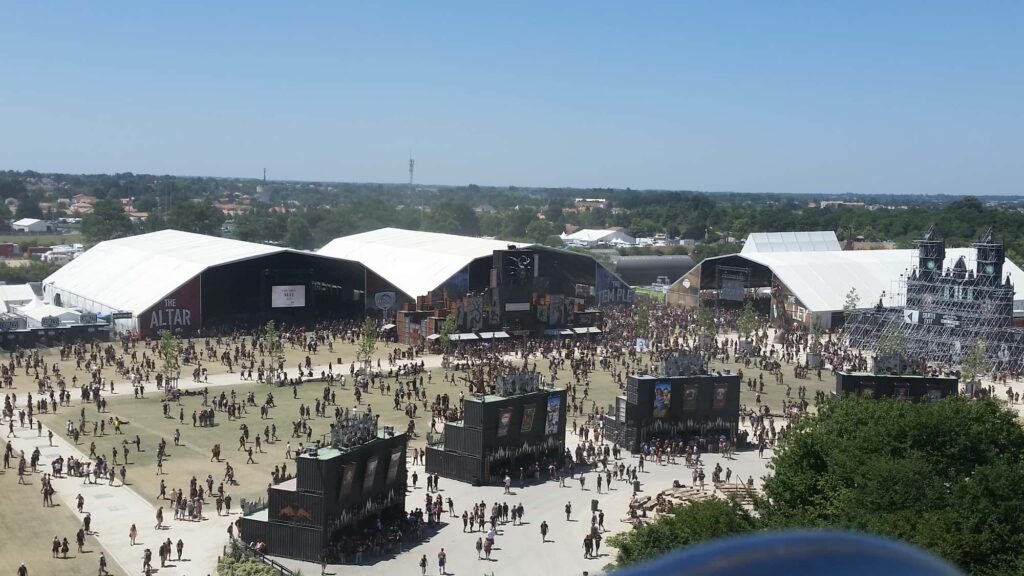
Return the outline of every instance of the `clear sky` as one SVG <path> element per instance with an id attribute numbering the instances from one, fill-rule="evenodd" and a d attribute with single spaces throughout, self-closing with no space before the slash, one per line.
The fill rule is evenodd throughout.
<path id="1" fill-rule="evenodd" d="M 1024 2 L 867 1 L 749 2 L 539 2 L 134 1 L 0 1 L 0 169 L 258 177 L 265 166 L 274 179 L 400 182 L 406 180 L 409 151 L 417 160 L 417 183 L 649 188 L 824 193 L 1024 194 Z"/>

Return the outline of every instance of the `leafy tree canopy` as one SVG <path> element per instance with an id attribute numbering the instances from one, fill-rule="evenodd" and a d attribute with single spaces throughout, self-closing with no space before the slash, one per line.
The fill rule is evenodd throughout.
<path id="1" fill-rule="evenodd" d="M 101 199 L 93 203 L 91 213 L 85 215 L 82 220 L 81 231 L 88 241 L 96 242 L 128 236 L 134 233 L 132 222 L 124 210 L 122 204 L 118 199 Z"/>
<path id="2" fill-rule="evenodd" d="M 1024 566 L 1024 493 L 1018 488 L 1024 484 L 1024 431 L 1016 421 L 1016 413 L 994 400 L 974 401 L 951 397 L 933 404 L 880 399 L 848 398 L 824 402 L 820 416 L 799 421 L 773 460 L 774 475 L 766 481 L 764 498 L 757 507 L 766 528 L 822 527 L 857 530 L 895 538 L 926 548 L 973 574 L 1014 574 Z"/>
<path id="3" fill-rule="evenodd" d="M 818 528 L 860 531 L 897 539 L 927 549 L 973 575 L 991 576 L 1024 572 L 1024 476 L 1024 431 L 1018 423 L 1016 413 L 997 400 L 970 400 L 954 396 L 932 404 L 851 397 L 824 400 L 817 416 L 808 416 L 796 422 L 772 460 L 772 475 L 765 479 L 764 494 L 755 501 L 755 515 L 725 501 L 688 504 L 649 525 L 612 538 L 619 551 L 617 560 L 620 565 L 642 561 L 699 541 L 747 531 Z"/>

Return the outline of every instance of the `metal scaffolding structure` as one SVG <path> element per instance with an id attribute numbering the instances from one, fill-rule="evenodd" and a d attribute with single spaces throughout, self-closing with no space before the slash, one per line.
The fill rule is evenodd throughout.
<path id="1" fill-rule="evenodd" d="M 963 356 L 979 341 L 985 344 L 987 358 L 994 370 L 1020 370 L 1024 365 L 1024 330 L 1012 328 L 1014 288 L 1008 277 L 1003 277 L 1004 248 L 1002 243 L 995 242 L 991 228 L 982 239 L 972 244 L 969 258 L 960 257 L 950 266 L 944 266 L 946 244 L 931 230 L 915 244 L 918 250 L 918 262 L 909 273 L 900 277 L 895 286 L 896 294 L 888 295 L 889 306 L 881 301 L 872 309 L 853 313 L 846 323 L 845 334 L 851 347 L 876 353 L 882 335 L 898 335 L 907 356 L 951 367 L 959 365 Z"/>

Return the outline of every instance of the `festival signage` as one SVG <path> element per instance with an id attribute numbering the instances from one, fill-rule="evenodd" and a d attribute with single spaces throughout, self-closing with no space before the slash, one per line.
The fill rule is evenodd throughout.
<path id="1" fill-rule="evenodd" d="M 560 420 L 560 412 L 561 398 L 558 396 L 552 396 L 548 398 L 545 431 L 546 435 L 556 434 L 558 432 Z"/>
<path id="2" fill-rule="evenodd" d="M 659 382 L 654 385 L 654 399 L 653 418 L 664 418 L 668 417 L 670 409 L 672 382 Z"/>
<path id="3" fill-rule="evenodd" d="M 343 500 L 352 493 L 352 489 L 355 479 L 356 463 L 349 463 L 342 466 L 341 470 L 339 488 L 339 500 Z"/>
<path id="4" fill-rule="evenodd" d="M 95 324 L 97 321 L 97 314 L 90 312 L 85 312 L 80 315 L 79 324 Z"/>
<path id="5" fill-rule="evenodd" d="M 512 407 L 503 407 L 499 413 L 499 422 L 497 432 L 497 437 L 502 437 L 507 436 L 512 418 L 514 410 Z"/>
<path id="6" fill-rule="evenodd" d="M 52 328 L 59 327 L 61 324 L 60 318 L 55 316 L 48 316 L 41 318 L 40 323 L 43 328 Z"/>
<path id="7" fill-rule="evenodd" d="M 366 468 L 363 480 L 363 486 L 362 491 L 364 495 L 373 489 L 378 461 L 378 456 L 373 456 L 367 461 Z"/>
<path id="8" fill-rule="evenodd" d="M 532 431 L 536 409 L 536 405 L 526 405 L 524 409 L 523 417 L 521 427 L 521 433 L 528 433 Z"/>
<path id="9" fill-rule="evenodd" d="M 697 408 L 697 403 L 699 391 L 698 385 L 694 383 L 688 383 L 683 385 L 683 411 L 695 411 Z"/>
<path id="10" fill-rule="evenodd" d="M 176 291 L 162 299 L 155 305 L 141 314 L 139 318 L 139 331 L 148 336 L 155 336 L 166 329 L 175 333 L 193 331 L 201 326 L 200 285 L 197 277 L 178 288 Z"/>
<path id="11" fill-rule="evenodd" d="M 721 410 L 725 408 L 728 389 L 728 384 L 724 383 L 716 383 L 713 388 L 713 401 L 712 406 L 714 410 Z"/>
<path id="12" fill-rule="evenodd" d="M 397 475 L 401 464 L 401 461 L 405 453 L 404 446 L 397 446 L 391 451 L 390 458 L 386 481 L 389 485 L 397 479 Z"/>

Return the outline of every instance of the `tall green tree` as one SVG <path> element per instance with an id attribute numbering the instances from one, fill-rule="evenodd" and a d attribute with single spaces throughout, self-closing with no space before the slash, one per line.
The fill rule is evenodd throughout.
<path id="1" fill-rule="evenodd" d="M 268 358 L 268 368 L 265 374 L 266 382 L 269 384 L 274 382 L 280 367 L 284 361 L 285 357 L 282 338 L 280 332 L 276 327 L 274 321 L 270 320 L 264 327 L 263 335 L 265 348 L 265 353 Z"/>
<path id="2" fill-rule="evenodd" d="M 167 219 L 168 226 L 173 229 L 207 235 L 219 236 L 225 219 L 222 211 L 207 201 L 186 201 L 176 203 L 171 207 Z"/>
<path id="3" fill-rule="evenodd" d="M 159 354 L 162 360 L 161 369 L 166 385 L 168 386 L 177 381 L 180 371 L 180 365 L 179 361 L 182 351 L 182 346 L 179 340 L 168 330 L 163 330 L 160 334 L 160 340 L 158 346 Z"/>
<path id="4" fill-rule="evenodd" d="M 443 351 L 446 352 L 450 349 L 451 343 L 451 336 L 456 333 L 457 329 L 455 315 L 449 314 L 445 319 L 440 331 L 438 341 Z"/>
<path id="5" fill-rule="evenodd" d="M 372 360 L 373 353 L 376 349 L 377 341 L 377 331 L 376 324 L 372 318 L 366 316 L 361 328 L 357 354 L 359 360 L 363 363 L 364 367 L 368 368 Z"/>
<path id="6" fill-rule="evenodd" d="M 758 328 L 759 322 L 751 300 L 747 300 L 742 307 L 738 321 L 738 332 L 741 339 L 750 340 Z"/>
<path id="7" fill-rule="evenodd" d="M 1018 423 L 1016 412 L 994 400 L 971 401 L 954 396 L 932 404 L 852 397 L 824 401 L 817 416 L 799 419 L 772 460 L 773 473 L 764 483 L 764 497 L 757 502 L 757 512 L 767 529 L 810 528 L 848 529 L 886 536 L 921 546 L 959 566 L 969 574 L 1019 574 L 1024 565 L 1024 495 L 1024 431 Z"/>
<path id="8" fill-rule="evenodd" d="M 84 215 L 82 219 L 81 230 L 86 239 L 91 242 L 98 242 L 132 235 L 135 231 L 131 220 L 124 211 L 122 203 L 116 198 L 98 200 L 92 204 L 92 213 Z"/>
<path id="9" fill-rule="evenodd" d="M 960 360 L 961 374 L 961 380 L 966 383 L 971 384 L 979 384 L 981 377 L 991 369 L 991 365 L 988 360 L 985 341 L 979 339 L 974 342 L 966 353 Z"/>

